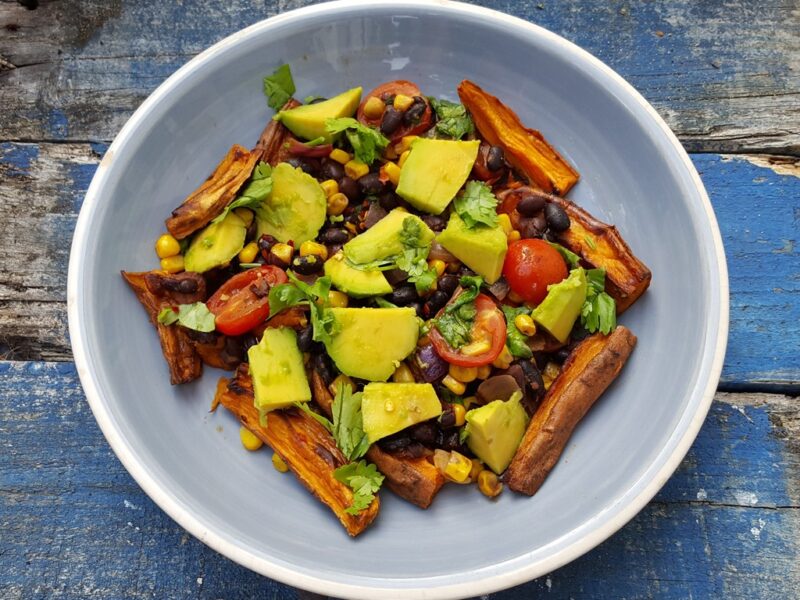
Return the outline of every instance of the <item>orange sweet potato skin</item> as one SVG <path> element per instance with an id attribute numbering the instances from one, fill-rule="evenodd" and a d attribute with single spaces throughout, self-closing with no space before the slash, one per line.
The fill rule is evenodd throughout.
<path id="1" fill-rule="evenodd" d="M 576 426 L 594 403 L 617 376 L 627 360 L 636 344 L 636 338 L 625 326 L 619 326 L 609 335 L 595 334 L 587 338 L 575 348 L 563 366 L 562 371 L 551 387 L 531 420 L 521 443 L 504 476 L 505 481 L 510 489 L 529 495 L 535 494 L 557 462 Z"/>
<path id="2" fill-rule="evenodd" d="M 267 163 L 273 166 L 291 157 L 285 149 L 285 143 L 289 141 L 290 133 L 288 129 L 279 121 L 271 119 L 261 134 L 253 152 L 258 155 L 259 160 Z M 288 110 L 300 106 L 300 102 L 291 97 L 280 110 Z"/>

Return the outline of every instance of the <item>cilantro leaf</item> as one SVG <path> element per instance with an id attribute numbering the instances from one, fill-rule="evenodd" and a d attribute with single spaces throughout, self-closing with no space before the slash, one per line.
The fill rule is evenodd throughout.
<path id="1" fill-rule="evenodd" d="M 263 82 L 264 92 L 267 97 L 268 104 L 273 110 L 277 111 L 281 109 L 296 91 L 290 68 L 288 64 L 283 64 L 276 69 L 271 75 L 264 78 Z"/>
<path id="2" fill-rule="evenodd" d="M 367 164 L 372 164 L 390 142 L 378 131 L 362 124 L 355 119 L 348 117 L 326 119 L 325 128 L 328 133 L 335 134 L 344 132 L 354 151 L 356 159 Z"/>
<path id="3" fill-rule="evenodd" d="M 499 222 L 496 210 L 498 201 L 492 192 L 490 187 L 484 183 L 472 180 L 468 182 L 463 193 L 455 198 L 453 202 L 454 209 L 469 230 L 480 224 L 493 227 Z"/>
<path id="4" fill-rule="evenodd" d="M 568 265 L 569 271 L 579 266 L 580 260 L 580 256 L 576 254 L 564 247 L 559 244 L 551 242 L 547 242 L 550 246 L 557 250 Z"/>
<path id="5" fill-rule="evenodd" d="M 270 309 L 270 318 L 286 308 L 306 303 L 310 309 L 310 314 L 313 331 L 313 340 L 325 343 L 330 343 L 333 336 L 339 331 L 339 326 L 329 308 L 328 294 L 331 286 L 331 280 L 327 276 L 318 278 L 313 285 L 305 284 L 290 271 L 286 274 L 292 282 L 272 287 L 268 298 Z"/>
<path id="6" fill-rule="evenodd" d="M 480 276 L 463 276 L 460 281 L 463 291 L 452 303 L 446 306 L 442 315 L 433 320 L 434 325 L 452 348 L 456 350 L 467 344 L 471 341 L 471 332 L 477 309 L 474 302 L 479 293 L 483 280 Z"/>
<path id="7" fill-rule="evenodd" d="M 469 429 L 465 426 L 464 426 L 459 429 L 459 443 L 461 444 L 465 444 L 468 438 L 470 433 Z"/>
<path id="8" fill-rule="evenodd" d="M 157 317 L 158 322 L 165 325 L 170 325 L 176 322 L 186 328 L 201 332 L 211 332 L 215 330 L 215 315 L 209 311 L 206 305 L 202 302 L 196 302 L 192 304 L 180 304 L 177 311 L 170 307 L 166 307 L 160 311 Z"/>
<path id="9" fill-rule="evenodd" d="M 269 164 L 260 161 L 255 168 L 251 177 L 245 185 L 238 197 L 225 207 L 222 213 L 213 220 L 212 224 L 224 220 L 231 211 L 239 207 L 254 209 L 258 207 L 267 197 L 271 193 L 272 187 L 271 168 Z"/>
<path id="10" fill-rule="evenodd" d="M 339 481 L 349 486 L 353 492 L 353 502 L 346 510 L 347 514 L 356 515 L 370 506 L 382 484 L 384 480 L 384 476 L 378 472 L 374 464 L 367 463 L 362 460 L 357 463 L 353 462 L 338 468 L 334 472 L 334 477 Z"/>
<path id="11" fill-rule="evenodd" d="M 614 299 L 604 291 L 605 285 L 605 271 L 601 269 L 591 269 L 586 271 L 587 285 L 587 295 L 581 310 L 581 324 L 591 333 L 599 331 L 604 334 L 610 333 L 616 326 L 616 305 Z"/>
<path id="12" fill-rule="evenodd" d="M 309 407 L 307 402 L 295 402 L 293 405 L 307 414 L 321 424 L 329 432 L 331 432 L 333 425 L 329 419 L 322 415 L 316 412 Z"/>
<path id="13" fill-rule="evenodd" d="M 463 105 L 445 100 L 430 97 L 429 100 L 437 116 L 438 120 L 435 127 L 436 132 L 456 140 L 460 139 L 474 131 L 474 123 Z"/>
<path id="14" fill-rule="evenodd" d="M 514 322 L 515 318 L 521 314 L 528 314 L 531 312 L 524 306 L 514 307 L 506 305 L 501 305 L 501 307 L 506 319 L 507 335 L 506 343 L 512 355 L 517 358 L 529 359 L 534 355 L 526 342 L 527 338 L 516 326 Z"/>
<path id="15" fill-rule="evenodd" d="M 332 434 L 338 446 L 344 455 L 351 461 L 361 458 L 369 448 L 370 444 L 363 427 L 361 404 L 362 393 L 353 393 L 349 385 L 340 383 L 331 408 L 333 417 Z"/>

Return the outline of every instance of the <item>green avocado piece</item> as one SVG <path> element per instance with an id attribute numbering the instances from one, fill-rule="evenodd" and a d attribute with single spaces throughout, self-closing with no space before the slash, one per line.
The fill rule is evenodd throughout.
<path id="1" fill-rule="evenodd" d="M 398 255 L 403 252 L 404 247 L 401 235 L 405 220 L 410 218 L 418 224 L 420 229 L 420 245 L 429 245 L 435 236 L 433 232 L 420 218 L 401 209 L 394 209 L 369 229 L 346 243 L 343 247 L 343 251 L 346 258 L 354 264 L 364 264 Z"/>
<path id="2" fill-rule="evenodd" d="M 438 236 L 436 241 L 466 265 L 484 278 L 489 285 L 496 282 L 500 277 L 508 247 L 506 234 L 500 225 L 493 227 L 478 225 L 471 229 L 467 228 L 463 221 L 454 211 L 450 217 L 447 227 Z"/>
<path id="3" fill-rule="evenodd" d="M 309 141 L 321 137 L 329 144 L 332 140 L 332 135 L 325 130 L 325 122 L 331 118 L 350 117 L 354 115 L 360 103 L 362 88 L 356 87 L 327 100 L 318 103 L 302 105 L 295 108 L 278 112 L 274 119 L 280 121 L 293 133 L 300 138 Z"/>
<path id="4" fill-rule="evenodd" d="M 584 269 L 580 267 L 572 270 L 567 278 L 558 283 L 549 286 L 547 296 L 531 313 L 532 319 L 562 343 L 566 342 L 585 301 L 588 287 Z"/>
<path id="5" fill-rule="evenodd" d="M 442 413 L 441 404 L 432 385 L 428 383 L 369 383 L 364 387 L 362 395 L 362 413 L 363 429 L 371 444 L 415 424 L 437 417 Z"/>
<path id="6" fill-rule="evenodd" d="M 348 265 L 343 253 L 340 251 L 326 261 L 324 267 L 324 274 L 330 278 L 332 283 L 336 288 L 349 295 L 356 298 L 388 294 L 393 291 L 382 271 L 376 270 L 361 270 Z"/>
<path id="7" fill-rule="evenodd" d="M 520 402 L 522 393 L 515 392 L 508 401 L 495 400 L 479 408 L 466 412 L 467 429 L 468 433 L 467 444 L 471 451 L 497 474 L 501 474 L 509 465 L 523 437 L 529 420 L 526 411 Z"/>
<path id="8" fill-rule="evenodd" d="M 257 224 L 257 235 L 270 234 L 281 242 L 293 241 L 296 247 L 303 242 L 315 238 L 326 219 L 326 195 L 316 179 L 287 163 L 280 163 L 272 171 L 272 189 L 268 197 L 255 209 Z"/>
<path id="9" fill-rule="evenodd" d="M 223 220 L 217 223 L 212 223 L 195 235 L 184 257 L 185 270 L 201 273 L 226 264 L 242 250 L 246 236 L 246 226 L 243 220 L 231 211 Z"/>
<path id="10" fill-rule="evenodd" d="M 330 308 L 340 329 L 338 333 L 326 345 L 326 350 L 340 371 L 347 375 L 371 381 L 386 381 L 393 373 L 401 362 L 415 350 L 419 333 L 419 327 L 415 310 L 409 307 L 403 308 Z"/>
<path id="11" fill-rule="evenodd" d="M 312 397 L 303 361 L 303 357 L 298 347 L 295 330 L 288 328 L 266 328 L 260 343 L 248 349 L 248 359 L 255 397 L 254 405 L 262 413 L 289 406 L 296 402 L 308 402 Z"/>
<path id="12" fill-rule="evenodd" d="M 477 156 L 480 144 L 479 140 L 465 141 L 457 141 L 420 138 L 413 142 L 408 156 L 403 166 L 396 191 L 403 198 L 416 208 L 436 215 L 441 214 L 467 180 Z"/>

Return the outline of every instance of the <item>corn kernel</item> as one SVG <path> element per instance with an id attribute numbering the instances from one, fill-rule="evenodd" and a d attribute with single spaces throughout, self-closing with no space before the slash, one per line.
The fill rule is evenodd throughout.
<path id="1" fill-rule="evenodd" d="M 286 265 L 290 264 L 294 253 L 294 248 L 288 244 L 282 243 L 275 243 L 270 250 L 270 252 Z"/>
<path id="2" fill-rule="evenodd" d="M 442 383 L 444 386 L 454 394 L 459 396 L 465 393 L 466 388 L 465 384 L 457 380 L 449 374 L 443 378 Z"/>
<path id="3" fill-rule="evenodd" d="M 479 404 L 478 403 L 478 399 L 474 396 L 470 396 L 463 399 L 463 405 L 465 409 L 465 411 L 469 411 L 473 405 Z"/>
<path id="4" fill-rule="evenodd" d="M 393 185 L 398 186 L 401 170 L 399 166 L 393 162 L 386 162 L 381 168 L 381 170 L 386 176 Z"/>
<path id="5" fill-rule="evenodd" d="M 349 201 L 346 195 L 340 192 L 338 192 L 327 198 L 327 214 L 336 216 L 342 214 L 347 207 Z"/>
<path id="6" fill-rule="evenodd" d="M 542 372 L 542 377 L 544 384 L 545 390 L 549 389 L 553 382 L 558 376 L 560 373 L 560 367 L 556 363 L 552 362 L 548 362 Z"/>
<path id="7" fill-rule="evenodd" d="M 469 476 L 472 469 L 472 460 L 456 451 L 451 451 L 449 460 L 444 471 L 444 475 L 452 481 L 459 483 L 468 483 Z"/>
<path id="8" fill-rule="evenodd" d="M 433 259 L 428 262 L 428 266 L 436 271 L 437 277 L 441 277 L 444 273 L 447 266 L 445 262 L 439 259 Z"/>
<path id="9" fill-rule="evenodd" d="M 334 397 L 339 393 L 339 388 L 343 385 L 349 387 L 351 391 L 355 391 L 355 387 L 352 381 L 348 375 L 340 374 L 334 379 L 328 387 L 328 389 Z"/>
<path id="10" fill-rule="evenodd" d="M 256 242 L 250 242 L 239 252 L 238 257 L 240 263 L 252 263 L 255 259 L 259 252 L 258 246 Z"/>
<path id="11" fill-rule="evenodd" d="M 378 96 L 373 96 L 366 101 L 363 108 L 364 116 L 372 120 L 381 118 L 385 108 L 384 102 Z"/>
<path id="12" fill-rule="evenodd" d="M 354 159 L 347 162 L 344 166 L 345 174 L 355 180 L 357 180 L 369 173 L 369 166 L 366 164 L 356 159 Z"/>
<path id="13" fill-rule="evenodd" d="M 513 229 L 509 216 L 504 213 L 498 214 L 498 222 L 501 227 L 507 236 Z"/>
<path id="14" fill-rule="evenodd" d="M 339 149 L 334 149 L 329 153 L 329 158 L 343 165 L 350 161 L 353 158 L 350 154 L 343 150 Z"/>
<path id="15" fill-rule="evenodd" d="M 399 155 L 397 151 L 395 150 L 394 146 L 388 145 L 384 150 L 382 157 L 389 160 L 393 161 L 397 159 Z"/>
<path id="16" fill-rule="evenodd" d="M 466 410 L 464 406 L 460 404 L 454 403 L 452 406 L 455 419 L 455 427 L 462 427 L 465 423 L 465 418 Z"/>
<path id="17" fill-rule="evenodd" d="M 241 218 L 245 225 L 245 227 L 249 227 L 252 223 L 254 218 L 254 214 L 252 210 L 242 207 L 234 209 L 234 214 Z"/>
<path id="18" fill-rule="evenodd" d="M 339 291 L 334 290 L 330 290 L 328 294 L 328 301 L 330 306 L 336 308 L 344 308 L 348 307 L 349 299 L 347 295 Z"/>
<path id="19" fill-rule="evenodd" d="M 427 346 L 431 344 L 430 336 L 426 334 L 418 338 L 417 346 L 421 348 Z"/>
<path id="20" fill-rule="evenodd" d="M 508 243 L 512 243 L 520 240 L 521 238 L 521 232 L 515 229 L 508 233 L 507 238 Z"/>
<path id="21" fill-rule="evenodd" d="M 392 376 L 393 382 L 398 383 L 414 383 L 415 379 L 410 369 L 405 363 L 401 363 L 399 367 L 395 371 Z"/>
<path id="22" fill-rule="evenodd" d="M 339 187 L 337 181 L 332 179 L 322 181 L 320 185 L 325 193 L 326 198 L 329 198 L 333 195 L 339 192 Z"/>
<path id="23" fill-rule="evenodd" d="M 478 356 L 488 352 L 491 348 L 491 344 L 489 340 L 481 339 L 464 346 L 460 349 L 460 353 L 466 356 Z"/>
<path id="24" fill-rule="evenodd" d="M 496 359 L 492 363 L 493 366 L 499 369 L 507 369 L 513 361 L 513 356 L 510 352 L 507 345 L 504 345 L 503 349 Z"/>
<path id="25" fill-rule="evenodd" d="M 239 433 L 241 442 L 244 447 L 245 448 L 250 451 L 255 451 L 259 449 L 263 446 L 263 442 L 254 434 L 248 429 L 244 427 L 240 427 Z"/>
<path id="26" fill-rule="evenodd" d="M 346 222 L 345 225 L 345 229 L 352 234 L 355 235 L 358 233 L 357 229 L 355 224 L 351 222 Z"/>
<path id="27" fill-rule="evenodd" d="M 180 254 L 180 245 L 176 238 L 169 234 L 163 234 L 156 240 L 155 249 L 157 256 L 161 259 L 168 258 Z"/>
<path id="28" fill-rule="evenodd" d="M 520 304 L 524 302 L 524 299 L 518 294 L 512 290 L 513 291 L 510 291 L 507 297 L 508 300 L 516 304 Z"/>
<path id="29" fill-rule="evenodd" d="M 448 273 L 457 273 L 460 269 L 462 265 L 459 261 L 455 261 L 451 262 L 448 262 L 447 265 L 447 269 L 446 269 Z"/>
<path id="30" fill-rule="evenodd" d="M 278 472 L 285 473 L 288 471 L 288 467 L 284 461 L 277 453 L 273 453 L 272 458 L 272 462 L 273 466 Z"/>
<path id="31" fill-rule="evenodd" d="M 463 383 L 468 383 L 474 381 L 477 377 L 477 367 L 466 367 L 450 364 L 449 367 L 449 375 L 455 379 Z"/>
<path id="32" fill-rule="evenodd" d="M 409 150 L 405 150 L 400 153 L 400 157 L 398 160 L 398 165 L 402 170 L 402 168 L 408 157 L 410 153 L 410 151 Z"/>
<path id="33" fill-rule="evenodd" d="M 396 149 L 402 153 L 410 150 L 412 143 L 420 136 L 412 135 L 407 136 L 403 136 L 398 144 L 396 144 Z"/>
<path id="34" fill-rule="evenodd" d="M 328 253 L 326 246 L 322 244 L 309 240 L 302 243 L 299 248 L 300 256 L 317 256 L 323 261 L 327 259 Z"/>
<path id="35" fill-rule="evenodd" d="M 177 255 L 161 259 L 160 263 L 161 269 L 168 273 L 172 274 L 184 271 L 184 257 L 179 254 Z"/>
<path id="36" fill-rule="evenodd" d="M 483 365 L 477 368 L 477 379 L 485 380 L 490 376 L 491 372 L 491 365 Z"/>
<path id="37" fill-rule="evenodd" d="M 483 463 L 479 459 L 473 458 L 472 461 L 472 467 L 470 471 L 469 480 L 474 482 L 475 480 L 476 482 L 479 475 L 484 469 Z"/>
<path id="38" fill-rule="evenodd" d="M 486 497 L 493 498 L 499 495 L 503 489 L 503 485 L 496 474 L 489 470 L 484 470 L 479 473 L 477 480 L 479 489 Z"/>
<path id="39" fill-rule="evenodd" d="M 397 94 L 394 99 L 393 103 L 393 107 L 400 112 L 404 112 L 409 109 L 414 102 L 414 98 L 410 96 L 403 94 Z"/>
<path id="40" fill-rule="evenodd" d="M 536 331 L 536 326 L 533 320 L 530 315 L 526 314 L 519 314 L 514 320 L 514 325 L 523 335 L 527 336 L 531 336 L 535 335 Z"/>

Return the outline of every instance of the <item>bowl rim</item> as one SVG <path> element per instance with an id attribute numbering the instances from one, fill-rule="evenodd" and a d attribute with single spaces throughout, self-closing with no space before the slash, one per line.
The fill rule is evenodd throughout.
<path id="1" fill-rule="evenodd" d="M 151 109 L 180 83 L 216 56 L 247 38 L 260 35 L 287 21 L 333 13 L 343 9 L 365 8 L 360 0 L 337 0 L 289 11 L 258 22 L 228 36 L 191 59 L 156 88 L 126 122 L 107 150 L 88 188 L 76 225 L 69 259 L 67 293 L 69 331 L 76 368 L 89 405 L 107 441 L 123 465 L 149 497 L 177 523 L 205 544 L 234 561 L 256 572 L 289 585 L 319 593 L 352 598 L 450 598 L 486 594 L 527 582 L 563 566 L 599 545 L 632 519 L 657 493 L 680 464 L 699 432 L 715 394 L 723 366 L 729 327 L 729 291 L 727 265 L 719 227 L 705 188 L 691 160 L 673 132 L 650 104 L 623 78 L 599 59 L 566 39 L 536 24 L 491 9 L 449 0 L 439 0 L 434 5 L 437 10 L 465 16 L 478 17 L 541 37 L 560 51 L 611 79 L 627 93 L 630 99 L 646 112 L 675 151 L 694 186 L 711 229 L 713 253 L 718 271 L 719 314 L 718 333 L 702 394 L 691 418 L 670 454 L 659 468 L 625 506 L 620 506 L 619 497 L 609 510 L 615 513 L 606 521 L 547 557 L 511 568 L 495 564 L 480 580 L 440 584 L 447 575 L 416 579 L 422 584 L 414 587 L 369 586 L 342 582 L 323 576 L 311 576 L 246 550 L 207 526 L 164 489 L 122 435 L 100 391 L 81 320 L 81 267 L 85 256 L 92 218 L 101 201 L 100 192 L 107 180 L 112 156 L 146 121 Z M 372 0 L 367 8 L 431 8 L 430 0 Z M 681 421 L 692 408 L 688 403 L 665 445 L 672 443 Z M 662 457 L 658 453 L 648 467 L 652 468 Z M 710 355 L 708 346 L 703 357 Z"/>

